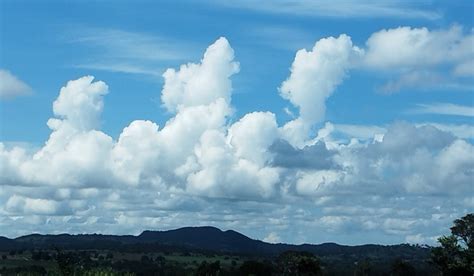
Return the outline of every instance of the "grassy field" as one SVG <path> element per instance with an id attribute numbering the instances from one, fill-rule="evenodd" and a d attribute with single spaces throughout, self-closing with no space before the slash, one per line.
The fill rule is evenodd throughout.
<path id="1" fill-rule="evenodd" d="M 64 251 L 64 253 L 72 252 L 82 256 L 86 256 L 99 267 L 102 265 L 105 267 L 115 263 L 126 261 L 131 261 L 140 262 L 148 260 L 155 263 L 161 260 L 165 263 L 181 267 L 186 269 L 193 270 L 197 269 L 203 262 L 210 263 L 219 262 L 221 267 L 230 269 L 239 267 L 246 259 L 240 256 L 193 253 L 167 252 L 140 253 L 128 252 L 122 252 L 106 250 L 102 251 L 96 250 L 85 250 L 83 251 Z M 55 258 L 56 252 L 52 250 L 43 250 L 41 259 L 35 258 L 34 254 L 39 252 L 26 251 L 20 252 L 0 252 L 0 269 L 11 269 L 29 266 L 39 266 L 44 268 L 48 273 L 55 274 L 58 272 L 58 263 Z"/>

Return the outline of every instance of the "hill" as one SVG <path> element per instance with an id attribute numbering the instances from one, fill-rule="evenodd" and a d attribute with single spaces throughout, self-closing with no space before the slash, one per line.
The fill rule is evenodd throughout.
<path id="1" fill-rule="evenodd" d="M 281 256 L 299 256 L 307 265 L 308 256 L 313 256 L 321 262 L 325 275 L 350 275 L 356 271 L 370 267 L 373 275 L 387 275 L 397 261 L 414 268 L 422 275 L 430 275 L 436 272 L 429 260 L 431 248 L 405 244 L 395 245 L 368 245 L 350 246 L 333 243 L 292 245 L 283 243 L 273 244 L 253 239 L 233 230 L 222 231 L 216 227 L 188 227 L 165 231 L 144 231 L 139 236 L 125 235 L 81 234 L 75 235 L 67 234 L 49 235 L 33 234 L 11 239 L 0 236 L 0 252 L 3 256 L 0 260 L 0 275 L 24 275 L 18 272 L 32 273 L 32 271 L 41 270 L 40 276 L 57 272 L 55 268 L 60 267 L 64 260 L 75 260 L 68 265 L 73 270 L 81 269 L 93 273 L 114 271 L 115 275 L 127 272 L 134 272 L 126 275 L 193 275 L 198 271 L 212 269 L 222 270 L 223 275 L 247 275 L 248 270 L 262 272 L 255 275 L 280 275 L 281 265 L 285 263 Z"/>
<path id="2" fill-rule="evenodd" d="M 54 248 L 71 249 L 114 249 L 121 248 L 125 249 L 142 248 L 149 251 L 166 248 L 176 250 L 196 250 L 226 253 L 265 256 L 275 256 L 285 251 L 307 251 L 319 256 L 352 256 L 363 257 L 386 256 L 397 256 L 407 258 L 427 258 L 430 252 L 429 248 L 405 244 L 395 245 L 370 245 L 348 246 L 334 243 L 291 245 L 293 244 L 272 244 L 250 238 L 242 234 L 232 230 L 223 231 L 217 228 L 207 226 L 205 227 L 187 227 L 165 231 L 144 231 L 139 236 L 123 235 L 80 234 L 76 235 L 65 234 L 51 235 L 34 234 L 11 239 L 0 236 L 0 251 L 24 249 L 50 249 Z"/>

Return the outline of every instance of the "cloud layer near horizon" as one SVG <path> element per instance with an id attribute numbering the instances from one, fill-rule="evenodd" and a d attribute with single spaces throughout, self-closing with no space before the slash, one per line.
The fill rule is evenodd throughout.
<path id="1" fill-rule="evenodd" d="M 161 98 L 163 106 L 174 115 L 162 127 L 151 121 L 135 120 L 124 128 L 117 140 L 100 130 L 100 118 L 108 88 L 105 83 L 88 76 L 69 81 L 61 90 L 53 105 L 54 118 L 48 120 L 51 135 L 42 148 L 33 152 L 23 147 L 8 147 L 0 142 L 0 200 L 0 225 L 7 235 L 13 236 L 33 231 L 52 232 L 84 232 L 133 233 L 150 228 L 168 228 L 189 225 L 212 225 L 236 229 L 260 238 L 277 237 L 287 242 L 318 242 L 330 240 L 345 243 L 376 242 L 381 239 L 391 242 L 432 242 L 453 219 L 474 208 L 472 188 L 474 161 L 474 148 L 472 144 L 450 133 L 429 125 L 417 126 L 403 122 L 396 122 L 376 135 L 362 139 L 349 137 L 349 142 L 342 142 L 334 137 L 335 127 L 330 122 L 317 131 L 314 126 L 324 120 L 326 100 L 353 68 L 395 68 L 397 72 L 423 70 L 410 63 L 412 52 L 406 55 L 407 62 L 380 64 L 389 51 L 379 44 L 380 36 L 427 36 L 425 29 L 398 28 L 375 33 L 369 38 L 366 49 L 355 46 L 348 35 L 320 39 L 310 51 L 302 50 L 297 52 L 289 77 L 281 85 L 279 93 L 299 110 L 298 117 L 279 127 L 274 113 L 261 111 L 249 113 L 235 122 L 231 122 L 232 76 L 239 72 L 239 63 L 234 60 L 234 52 L 226 38 L 220 38 L 208 47 L 199 63 L 189 63 L 165 72 Z M 448 63 L 455 67 L 457 58 L 451 56 L 448 60 L 440 59 L 439 64 Z M 452 43 L 461 45 L 465 39 L 472 39 L 472 33 Z M 411 50 L 422 52 L 427 48 L 419 47 Z M 403 40 L 410 48 L 413 42 Z M 464 55 L 472 58 L 472 50 Z"/>

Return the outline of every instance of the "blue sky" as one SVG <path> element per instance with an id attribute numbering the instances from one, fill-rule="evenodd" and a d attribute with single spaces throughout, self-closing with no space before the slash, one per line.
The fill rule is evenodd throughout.
<path id="1" fill-rule="evenodd" d="M 473 5 L 471 1 L 340 1 L 263 1 L 257 5 L 250 1 L 208 1 L 0 1 L 0 131 L 3 191 L 0 195 L 0 225 L 11 227 L 3 235 L 15 236 L 24 232 L 139 232 L 142 227 L 163 229 L 194 224 L 209 224 L 224 228 L 235 228 L 255 238 L 288 242 L 392 243 L 405 242 L 432 243 L 454 219 L 473 209 L 472 172 L 474 161 L 468 156 L 447 157 L 453 152 L 471 153 L 474 134 Z M 262 188 L 254 191 L 231 176 L 234 169 L 237 174 L 244 172 Z M 150 198 L 142 204 L 121 194 L 120 190 L 149 194 Z M 205 130 L 200 131 L 176 119 L 187 116 L 203 123 Z M 192 138 L 173 137 L 184 133 L 162 129 L 174 123 Z M 90 75 L 107 84 L 96 94 L 93 80 L 81 78 Z M 430 176 L 438 165 L 441 170 L 440 183 L 430 183 Z M 197 68 L 186 77 L 181 64 L 195 63 Z M 59 162 L 46 173 L 36 162 Z M 110 151 L 80 155 L 98 145 L 99 149 L 110 147 Z M 174 68 L 175 79 L 162 77 L 167 68 Z M 307 56 L 298 61 L 294 55 L 301 49 L 306 49 Z M 373 222 L 361 213 L 386 210 L 375 215 Z M 209 68 L 203 54 L 210 49 L 215 46 L 215 55 L 209 53 Z M 123 157 L 124 151 L 145 158 L 138 160 Z M 131 143 L 122 145 L 120 137 L 135 137 Z M 410 150 L 407 157 L 398 155 L 404 150 Z M 304 234 L 305 227 L 315 230 L 310 234 Z M 100 154 L 111 156 L 109 160 L 98 158 Z M 64 99 L 57 97 L 64 86 Z M 112 178 L 117 183 L 103 184 Z M 202 220 L 192 219 L 198 213 Z M 221 177 L 226 181 L 209 180 Z"/>

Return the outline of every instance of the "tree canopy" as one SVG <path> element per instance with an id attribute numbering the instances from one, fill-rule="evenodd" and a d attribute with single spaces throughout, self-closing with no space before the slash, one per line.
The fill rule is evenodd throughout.
<path id="1" fill-rule="evenodd" d="M 461 218 L 454 221 L 454 224 L 451 228 L 451 235 L 447 236 L 443 236 L 438 239 L 440 246 L 433 249 L 431 259 L 438 267 L 442 271 L 443 275 L 474 275 L 474 214 L 470 213 Z"/>

